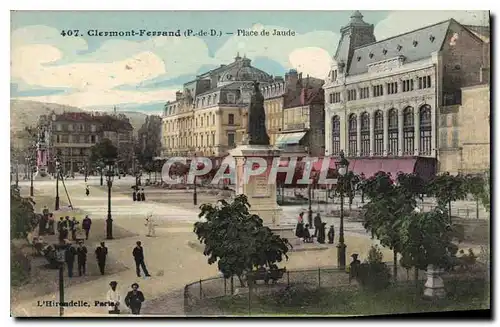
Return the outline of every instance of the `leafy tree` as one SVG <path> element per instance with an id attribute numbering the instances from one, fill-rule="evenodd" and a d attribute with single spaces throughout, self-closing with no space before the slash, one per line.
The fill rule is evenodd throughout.
<path id="1" fill-rule="evenodd" d="M 270 229 L 264 226 L 261 218 L 249 212 L 249 204 L 246 195 L 238 195 L 231 203 L 221 200 L 215 205 L 203 203 L 199 217 L 206 221 L 195 222 L 194 229 L 200 243 L 205 244 L 204 255 L 208 257 L 208 263 L 213 264 L 217 262 L 219 271 L 227 278 L 235 275 L 239 277 L 241 283 L 244 287 L 243 276 L 257 266 L 269 266 L 288 258 L 287 254 L 289 245 L 288 240 L 272 233 Z"/>
<path id="2" fill-rule="evenodd" d="M 118 156 L 118 149 L 113 144 L 111 140 L 104 138 L 98 143 L 91 147 L 91 154 L 90 158 L 91 162 L 96 163 L 101 161 L 105 162 L 111 160 L 116 160 Z"/>
<path id="3" fill-rule="evenodd" d="M 32 231 L 33 227 L 33 223 L 35 220 L 35 214 L 32 202 L 28 199 L 20 196 L 19 189 L 12 185 L 11 190 L 11 221 L 10 225 L 11 229 L 11 239 L 15 239 L 27 237 L 28 233 Z"/>
<path id="4" fill-rule="evenodd" d="M 438 206 L 443 207 L 448 206 L 449 222 L 452 223 L 451 208 L 451 202 L 465 199 L 467 195 L 466 181 L 464 177 L 460 175 L 453 176 L 448 173 L 443 173 L 445 174 L 438 175 L 431 180 L 427 187 L 427 192 L 437 198 Z"/>
<path id="5" fill-rule="evenodd" d="M 366 230 L 371 232 L 372 237 L 379 239 L 382 246 L 390 248 L 393 252 L 393 277 L 397 279 L 397 254 L 402 252 L 401 234 L 400 233 L 402 221 L 411 214 L 416 206 L 415 193 L 411 192 L 404 186 L 394 184 L 389 175 L 384 172 L 378 172 L 376 175 L 366 180 L 365 189 L 369 202 L 363 206 L 362 215 L 364 221 L 363 225 Z M 401 179 L 406 181 L 410 177 L 401 175 Z"/>
<path id="6" fill-rule="evenodd" d="M 423 196 L 426 192 L 426 184 L 424 180 L 419 176 L 415 174 L 411 173 L 412 174 L 399 173 L 397 177 L 398 184 L 400 185 L 409 196 L 413 196 L 418 197 L 423 201 Z"/>
<path id="7" fill-rule="evenodd" d="M 488 185 L 489 187 L 488 181 L 484 178 L 480 176 L 476 175 L 467 175 L 465 178 L 466 188 L 468 193 L 472 194 L 476 202 L 476 216 L 479 217 L 479 202 L 481 202 L 485 208 L 489 211 L 490 200 L 489 199 Z"/>
<path id="8" fill-rule="evenodd" d="M 423 270 L 430 264 L 435 266 L 444 268 L 449 266 L 458 248 L 452 241 L 453 236 L 452 229 L 447 220 L 448 220 L 444 208 L 438 207 L 429 212 L 414 212 L 404 218 L 400 226 L 401 242 L 401 263 L 405 268 L 415 267 L 416 274 L 415 277 L 418 278 L 418 269 Z"/>

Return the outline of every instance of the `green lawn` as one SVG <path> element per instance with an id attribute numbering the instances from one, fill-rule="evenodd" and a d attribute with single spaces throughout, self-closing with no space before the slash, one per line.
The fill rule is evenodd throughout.
<path id="1" fill-rule="evenodd" d="M 251 303 L 251 315 L 371 315 L 425 312 L 484 309 L 490 309 L 489 283 L 485 283 L 483 279 L 472 281 L 446 281 L 447 295 L 445 299 L 437 301 L 432 301 L 422 297 L 423 285 L 416 286 L 411 284 L 394 287 L 376 293 L 372 293 L 358 289 L 323 289 L 311 290 L 296 288 L 280 291 L 271 295 L 253 295 Z M 194 314 L 249 315 L 248 295 L 233 297 L 226 297 L 203 301 Z"/>

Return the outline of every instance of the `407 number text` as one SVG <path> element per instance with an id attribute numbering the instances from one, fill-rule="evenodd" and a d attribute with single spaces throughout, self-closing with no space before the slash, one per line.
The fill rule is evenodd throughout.
<path id="1" fill-rule="evenodd" d="M 62 30 L 60 34 L 64 37 L 70 36 L 68 37 L 74 36 L 72 37 L 77 37 L 81 35 L 79 31 L 80 30 Z"/>

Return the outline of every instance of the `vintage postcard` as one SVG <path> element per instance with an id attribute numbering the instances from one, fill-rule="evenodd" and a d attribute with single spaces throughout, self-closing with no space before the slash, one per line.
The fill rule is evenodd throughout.
<path id="1" fill-rule="evenodd" d="M 455 316 L 461 313 L 491 316 L 490 297 L 490 17 L 489 11 L 351 11 L 11 11 L 10 190 L 11 316 L 26 317 L 303 316 L 363 316 L 426 313 Z"/>

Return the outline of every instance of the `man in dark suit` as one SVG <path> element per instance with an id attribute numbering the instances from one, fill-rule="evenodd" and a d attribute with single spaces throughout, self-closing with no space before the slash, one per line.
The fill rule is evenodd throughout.
<path id="1" fill-rule="evenodd" d="M 86 271 L 87 250 L 87 248 L 83 245 L 83 241 L 80 241 L 76 250 L 77 256 L 77 260 L 78 266 L 79 276 L 85 275 Z"/>
<path id="2" fill-rule="evenodd" d="M 73 269 L 76 252 L 75 248 L 73 246 L 69 245 L 69 246 L 65 252 L 65 260 L 67 265 L 68 271 L 68 277 L 73 277 Z"/>
<path id="3" fill-rule="evenodd" d="M 104 275 L 105 266 L 106 262 L 106 258 L 108 253 L 108 250 L 106 246 L 105 247 L 105 242 L 101 242 L 99 247 L 96 248 L 95 253 L 100 272 L 101 272 L 101 275 Z"/>
<path id="4" fill-rule="evenodd" d="M 145 299 L 143 294 L 142 292 L 138 290 L 139 286 L 137 283 L 133 283 L 131 287 L 132 287 L 132 291 L 129 291 L 126 296 L 125 301 L 126 306 L 131 309 L 133 315 L 139 315 L 141 309 L 142 303 Z"/>
<path id="5" fill-rule="evenodd" d="M 136 272 L 138 277 L 141 277 L 140 267 L 142 267 L 142 269 L 146 277 L 150 277 L 150 275 L 146 267 L 144 260 L 144 252 L 140 241 L 136 241 L 136 246 L 133 251 L 133 255 L 136 266 Z"/>

